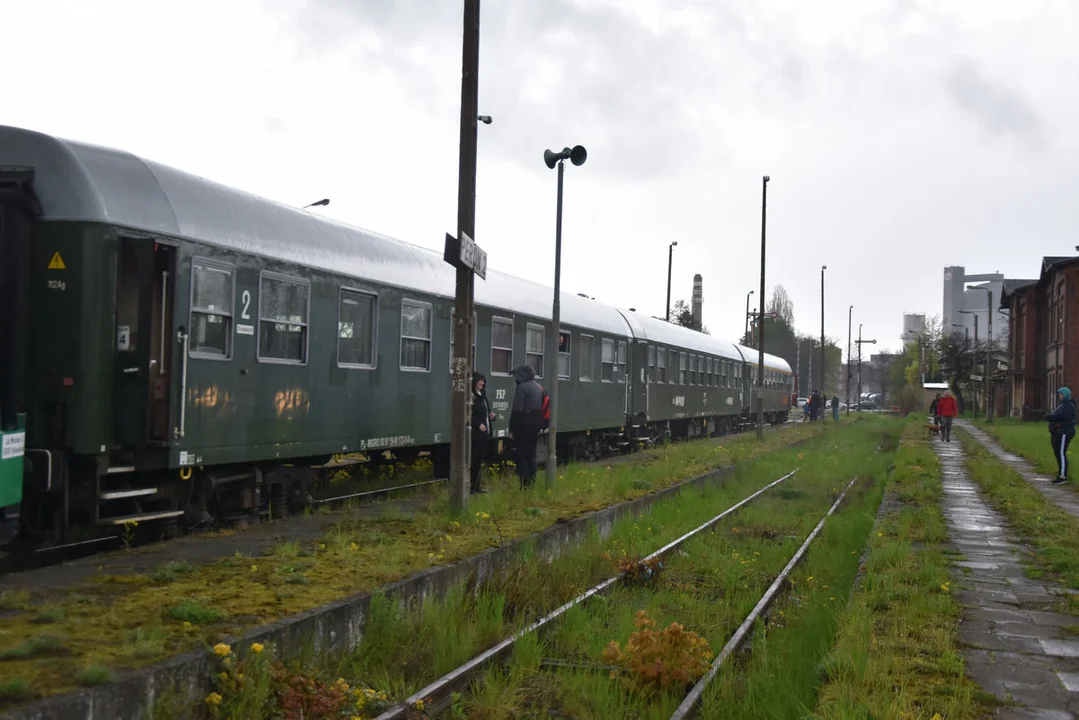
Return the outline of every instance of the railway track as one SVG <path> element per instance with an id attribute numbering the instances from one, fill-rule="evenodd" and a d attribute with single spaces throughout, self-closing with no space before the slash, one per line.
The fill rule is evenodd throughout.
<path id="1" fill-rule="evenodd" d="M 448 707 L 456 694 L 465 692 L 473 679 L 484 669 L 508 658 L 517 642 L 549 626 L 572 609 L 592 598 L 605 593 L 627 578 L 627 571 L 622 571 L 605 579 L 502 641 L 477 655 L 377 716 L 376 720 L 392 720 L 411 717 L 410 713 L 420 702 L 431 713 Z M 772 603 L 796 566 L 804 559 L 810 546 L 820 534 L 826 522 L 838 509 L 855 483 L 855 479 L 849 482 L 801 545 L 794 553 L 735 631 L 704 675 L 693 686 L 670 718 L 686 718 L 693 712 L 708 684 L 731 655 L 749 639 L 752 626 Z M 772 481 L 683 535 L 664 545 L 640 561 L 639 567 L 654 567 L 656 561 L 661 561 L 739 510 L 796 475 L 798 468 Z M 544 661 L 545 665 L 571 669 L 579 665 L 572 661 Z M 585 672 L 598 668 L 584 664 Z M 606 671 L 610 666 L 598 666 Z"/>
<path id="2" fill-rule="evenodd" d="M 46 546 L 17 554 L 0 553 L 0 576 L 20 572 L 47 567 L 120 549 L 125 545 L 120 533 L 62 544 Z M 314 497 L 308 502 L 311 507 L 337 506 L 350 501 L 369 501 L 421 488 L 437 486 L 448 481 L 444 478 L 401 483 L 380 487 L 373 487 L 355 484 L 350 492 L 336 492 L 325 497 Z M 136 547 L 156 543 L 162 540 L 133 541 L 128 547 Z M 766 428 L 766 432 L 774 432 L 778 429 L 791 427 L 794 423 L 788 422 L 778 426 Z M 402 473 L 406 476 L 411 465 L 389 462 L 387 466 L 406 468 Z M 611 457 L 580 461 L 589 464 L 600 462 L 612 462 Z M 633 462 L 636 454 L 617 457 L 625 462 Z M 752 429 L 730 434 L 743 435 Z"/>

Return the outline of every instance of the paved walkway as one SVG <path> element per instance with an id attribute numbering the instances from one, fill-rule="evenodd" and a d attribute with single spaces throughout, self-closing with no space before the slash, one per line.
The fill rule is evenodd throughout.
<path id="1" fill-rule="evenodd" d="M 991 436 L 967 421 L 963 420 L 956 423 L 970 434 L 990 452 L 1021 475 L 1025 480 L 1036 488 L 1052 503 L 1074 517 L 1079 518 L 1079 494 L 1066 484 L 1053 486 L 1051 477 L 1039 473 L 1033 465 L 1023 458 L 1006 450 Z M 1049 436 L 1046 432 L 1046 453 L 1050 452 Z"/>
<path id="2" fill-rule="evenodd" d="M 1059 587 L 1025 577 L 1022 564 L 1017 560 L 1017 551 L 1024 549 L 1010 534 L 1005 518 L 991 508 L 968 476 L 962 444 L 937 442 L 935 446 L 943 467 L 944 509 L 952 541 L 967 559 L 956 563 L 956 584 L 964 587 L 955 594 L 965 608 L 959 639 L 965 645 L 966 673 L 988 693 L 1012 705 L 993 709 L 995 718 L 1043 718 L 1047 720 L 1076 718 L 1079 711 L 1079 642 L 1064 630 L 1079 625 L 1079 618 L 1054 612 L 1053 608 L 1065 591 Z"/>

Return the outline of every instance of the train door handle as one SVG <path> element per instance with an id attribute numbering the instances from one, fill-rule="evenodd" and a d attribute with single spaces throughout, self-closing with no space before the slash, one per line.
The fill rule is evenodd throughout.
<path id="1" fill-rule="evenodd" d="M 137 367 L 131 367 L 129 368 L 125 368 L 123 371 L 124 374 L 131 374 L 139 372 Z"/>

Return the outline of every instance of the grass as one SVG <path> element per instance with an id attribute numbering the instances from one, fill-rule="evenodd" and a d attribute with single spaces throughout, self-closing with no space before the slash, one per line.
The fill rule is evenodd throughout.
<path id="1" fill-rule="evenodd" d="M 1033 546 L 1033 551 L 1026 554 L 1027 573 L 1035 576 L 1048 575 L 1069 588 L 1079 588 L 1079 520 L 1059 508 L 1014 470 L 999 460 L 967 433 L 961 430 L 957 432 L 967 456 L 967 466 L 972 478 L 985 492 L 991 505 L 1006 516 L 1011 527 L 1022 539 Z M 1079 601 L 1073 594 L 1064 605 L 1067 612 L 1079 615 Z"/>
<path id="2" fill-rule="evenodd" d="M 618 521 L 605 541 L 595 536 L 554 560 L 527 558 L 498 572 L 475 593 L 463 584 L 440 599 L 428 598 L 418 607 L 407 611 L 377 595 L 372 601 L 361 646 L 330 669 L 345 687 L 379 688 L 393 697 L 405 697 L 506 635 L 614 572 L 622 561 L 646 554 L 796 466 L 804 467 L 800 474 L 771 491 L 671 557 L 657 588 L 621 587 L 607 598 L 593 599 L 557 622 L 548 639 L 528 638 L 518 643 L 508 675 L 497 669 L 489 671 L 475 694 L 458 701 L 447 717 L 504 717 L 548 707 L 594 717 L 639 717 L 673 708 L 670 696 L 643 698 L 601 672 L 538 672 L 544 657 L 602 665 L 602 653 L 610 640 L 625 641 L 637 610 L 645 606 L 662 627 L 674 618 L 705 634 L 717 650 L 826 509 L 857 466 L 878 479 L 875 492 L 857 492 L 851 502 L 860 507 L 863 527 L 871 525 L 872 509 L 901 421 L 876 419 L 826 436 L 796 451 L 780 451 L 741 468 L 721 484 L 701 490 L 686 490 L 657 504 L 647 516 Z M 858 559 L 845 544 L 842 553 L 852 578 Z"/>
<path id="3" fill-rule="evenodd" d="M 982 420 L 974 420 L 975 425 L 992 436 L 1005 449 L 1022 457 L 1034 466 L 1039 473 L 1054 477 L 1058 471 L 1050 441 L 1047 422 L 1023 422 L 1014 418 L 995 418 L 992 423 L 987 423 Z"/>
<path id="4" fill-rule="evenodd" d="M 40 597 L 19 590 L 5 591 L 0 598 L 0 609 L 6 610 L 0 655 L 21 647 L 41 633 L 38 606 L 50 606 L 50 634 L 64 638 L 63 652 L 35 658 L 8 658 L 3 673 L 25 678 L 36 695 L 51 695 L 76 689 L 74 678 L 80 668 L 98 665 L 121 669 L 144 666 L 195 647 L 213 645 L 228 636 L 311 609 L 349 595 L 372 590 L 430 566 L 452 562 L 543 529 L 556 522 L 656 491 L 707 471 L 760 457 L 798 440 L 823 433 L 822 425 L 794 427 L 765 435 L 763 444 L 750 434 L 664 446 L 624 460 L 561 467 L 556 491 L 548 491 L 541 481 L 529 492 L 518 491 L 516 478 L 503 471 L 487 480 L 490 494 L 472 498 L 468 513 L 459 517 L 450 512 L 446 487 L 421 495 L 402 510 L 388 504 L 382 516 L 368 518 L 339 512 L 323 537 L 313 542 L 285 541 L 261 557 L 233 556 L 199 566 L 173 562 L 141 575 L 99 575 L 93 581 Z M 131 633 L 141 627 L 153 628 L 152 637 L 132 638 Z"/>
<path id="5" fill-rule="evenodd" d="M 887 490 L 886 511 L 881 514 L 867 549 L 863 577 L 839 619 L 836 641 L 821 668 L 824 680 L 814 718 L 879 718 L 940 717 L 960 720 L 983 716 L 977 686 L 964 674 L 964 661 L 958 644 L 958 624 L 963 610 L 951 592 L 947 526 L 940 504 L 943 495 L 940 464 L 919 423 L 911 423 L 906 429 Z"/>

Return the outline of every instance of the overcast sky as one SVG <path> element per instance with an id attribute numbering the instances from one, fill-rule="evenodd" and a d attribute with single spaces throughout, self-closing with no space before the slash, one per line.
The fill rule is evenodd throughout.
<path id="1" fill-rule="evenodd" d="M 552 283 L 556 175 L 542 163 L 543 149 L 584 143 L 590 154 L 584 167 L 567 166 L 564 208 L 563 288 L 614 304 L 663 315 L 668 242 L 676 239 L 672 298 L 689 300 L 693 273 L 704 275 L 704 321 L 713 334 L 735 339 L 742 332 L 746 292 L 759 286 L 761 175 L 769 174 L 767 287 L 782 284 L 792 296 L 798 330 L 820 333 L 820 266 L 827 263 L 826 332 L 846 344 L 848 304 L 867 336 L 897 348 L 903 312 L 941 312 L 943 266 L 964 265 L 969 273 L 1000 271 L 1011 277 L 1036 276 L 1041 255 L 1071 254 L 1079 239 L 1079 6 L 1075 0 L 818 0 L 484 0 L 481 16 L 480 108 L 495 124 L 480 127 L 476 240 L 488 251 L 490 266 L 547 284 Z M 461 0 L 191 0 L 177 4 L 142 0 L 0 0 L 0 39 L 7 59 L 0 122 L 127 150 L 282 202 L 301 205 L 328 195 L 331 205 L 316 212 L 435 249 L 456 223 L 462 15 Z"/>

